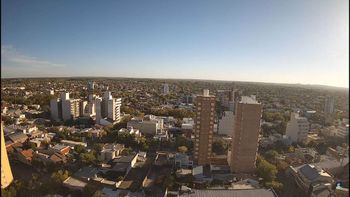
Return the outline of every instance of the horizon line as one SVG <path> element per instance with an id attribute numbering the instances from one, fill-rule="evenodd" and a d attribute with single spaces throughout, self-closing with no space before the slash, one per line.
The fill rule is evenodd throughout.
<path id="1" fill-rule="evenodd" d="M 120 77 L 100 76 L 65 76 L 45 77 L 30 77 L 32 76 L 24 77 L 5 77 L 1 76 L 1 80 L 4 79 L 38 79 L 38 78 L 42 79 L 69 78 L 111 78 L 132 79 L 146 79 L 167 80 L 186 80 L 211 81 L 232 82 L 254 83 L 263 83 L 267 84 L 284 85 L 292 85 L 313 86 L 322 86 L 334 88 L 338 88 L 349 89 L 349 87 L 339 86 L 320 84 L 310 84 L 298 83 L 278 82 L 274 82 L 254 81 L 239 81 L 227 80 L 213 79 L 193 78 L 168 78 L 148 77 Z"/>

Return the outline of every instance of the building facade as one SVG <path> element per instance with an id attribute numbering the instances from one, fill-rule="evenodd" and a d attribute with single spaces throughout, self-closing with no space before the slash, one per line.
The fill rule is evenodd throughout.
<path id="1" fill-rule="evenodd" d="M 300 117 L 298 113 L 293 113 L 295 112 L 291 113 L 291 118 L 289 122 L 287 123 L 286 132 L 286 136 L 289 138 L 291 142 L 301 142 L 306 140 L 307 138 L 308 133 L 309 129 L 309 124 L 306 117 Z"/>
<path id="2" fill-rule="evenodd" d="M 219 123 L 218 134 L 231 136 L 233 135 L 234 125 L 234 115 L 232 111 L 225 111 L 222 117 L 219 121 Z"/>
<path id="3" fill-rule="evenodd" d="M 194 160 L 198 165 L 202 165 L 209 164 L 212 153 L 213 132 L 214 128 L 215 106 L 216 101 L 215 96 L 209 95 L 209 90 L 204 90 L 202 95 L 197 96 L 195 101 L 196 107 L 195 113 L 196 113 L 194 132 L 195 136 L 194 151 Z"/>
<path id="4" fill-rule="evenodd" d="M 229 157 L 231 161 L 230 163 L 231 171 L 235 173 L 250 173 L 254 172 L 258 146 L 258 139 L 260 128 L 260 124 L 262 112 L 262 105 L 256 101 L 257 100 L 253 97 L 242 96 L 240 101 L 236 103 L 236 108 L 234 116 L 234 134 L 232 137 L 232 145 Z"/>

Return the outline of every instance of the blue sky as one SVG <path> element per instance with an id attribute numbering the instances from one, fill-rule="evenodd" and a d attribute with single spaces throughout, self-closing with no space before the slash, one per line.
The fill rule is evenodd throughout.
<path id="1" fill-rule="evenodd" d="M 2 21 L 1 26 L 2 40 L 1 63 L 2 77 L 104 76 L 111 77 L 181 78 L 290 83 L 317 84 L 348 87 L 349 53 L 349 0 L 254 0 L 246 1 L 224 0 L 220 1 L 208 0 L 179 0 L 173 1 L 157 0 L 140 1 L 132 0 L 109 0 L 99 1 L 77 0 L 38 0 L 34 1 L 22 0 L 2 0 Z"/>

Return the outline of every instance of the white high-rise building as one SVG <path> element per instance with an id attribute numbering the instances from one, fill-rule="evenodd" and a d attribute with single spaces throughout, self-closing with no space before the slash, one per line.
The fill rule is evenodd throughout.
<path id="1" fill-rule="evenodd" d="M 335 102 L 334 97 L 332 97 L 328 96 L 327 98 L 326 96 L 325 102 L 325 106 L 324 110 L 325 114 L 333 114 L 334 110 L 334 104 Z"/>
<path id="2" fill-rule="evenodd" d="M 62 117 L 63 121 L 71 120 L 72 118 L 76 118 L 80 116 L 80 99 L 70 99 L 69 94 L 70 93 L 63 93 L 61 94 L 62 110 Z"/>
<path id="3" fill-rule="evenodd" d="M 228 135 L 229 136 L 233 136 L 234 124 L 234 116 L 233 111 L 225 111 L 222 117 L 219 121 L 219 125 L 218 134 Z"/>
<path id="4" fill-rule="evenodd" d="M 120 114 L 121 102 L 121 98 L 113 98 L 109 100 L 108 101 L 108 116 L 106 116 L 114 121 L 119 122 L 120 120 Z"/>
<path id="5" fill-rule="evenodd" d="M 166 82 L 166 84 L 163 84 L 163 94 L 166 94 L 164 95 L 169 94 L 170 90 L 169 92 L 169 86 Z"/>
<path id="6" fill-rule="evenodd" d="M 287 124 L 286 131 L 286 135 L 291 141 L 292 142 L 301 142 L 306 140 L 309 129 L 309 123 L 306 117 L 300 117 L 298 113 L 293 113 L 295 112 L 291 113 L 291 118 L 289 122 Z"/>
<path id="7" fill-rule="evenodd" d="M 71 112 L 71 103 L 69 99 L 69 93 L 63 93 L 61 94 L 62 110 L 62 117 L 63 121 L 66 121 L 72 119 Z"/>

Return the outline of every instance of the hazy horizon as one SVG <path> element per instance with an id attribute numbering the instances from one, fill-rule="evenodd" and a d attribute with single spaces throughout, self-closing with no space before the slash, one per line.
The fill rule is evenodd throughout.
<path id="1" fill-rule="evenodd" d="M 292 83 L 286 83 L 272 82 L 252 81 L 244 81 L 232 80 L 212 79 L 208 79 L 188 78 L 164 78 L 138 77 L 118 76 L 109 76 L 111 77 L 103 76 L 54 76 L 50 77 L 3 77 L 0 79 L 55 79 L 68 78 L 72 79 L 85 78 L 97 79 L 101 78 L 114 79 L 114 78 L 119 79 L 143 79 L 164 80 L 185 80 L 192 81 L 190 80 L 199 81 L 213 81 L 228 82 L 249 83 L 261 83 L 265 84 L 282 85 L 292 85 L 311 86 L 321 86 L 333 88 L 337 88 L 350 89 L 347 87 L 334 86 L 328 85 L 316 84 L 312 84 Z"/>
<path id="2" fill-rule="evenodd" d="M 83 77 L 87 76 L 133 78 L 176 79 L 187 79 L 233 81 L 290 84 L 321 85 L 336 87 L 349 88 L 349 1 L 341 0 L 280 1 L 275 0 L 246 2 L 228 1 L 163 1 L 157 0 L 133 2 L 125 1 L 48 1 L 40 0 L 33 2 L 3 0 L 2 5 L 1 78 L 22 78 Z"/>

